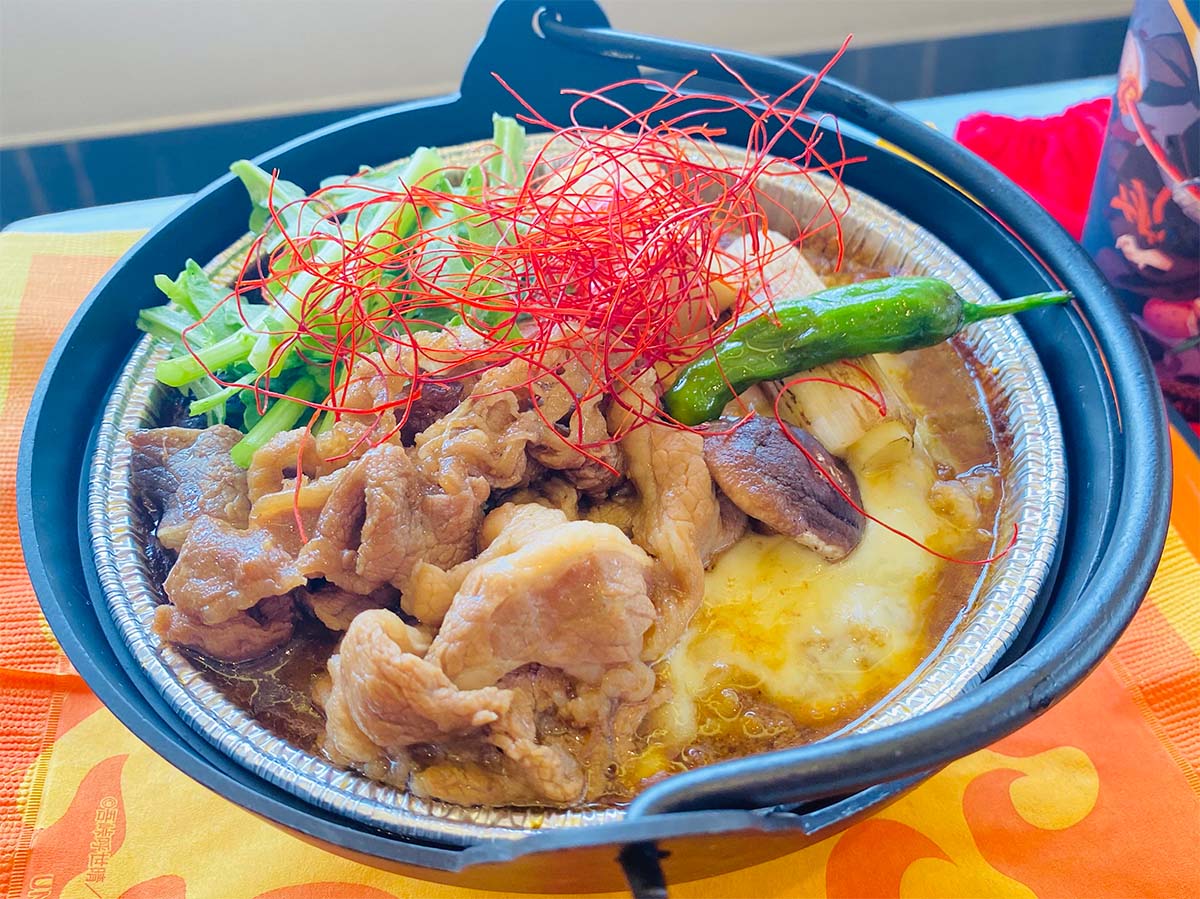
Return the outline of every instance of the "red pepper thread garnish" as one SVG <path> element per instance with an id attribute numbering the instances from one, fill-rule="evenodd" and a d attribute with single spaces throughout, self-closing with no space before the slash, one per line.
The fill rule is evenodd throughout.
<path id="1" fill-rule="evenodd" d="M 489 184 L 475 197 L 397 182 L 396 190 L 368 188 L 365 198 L 340 207 L 329 201 L 336 184 L 271 214 L 273 223 L 252 245 L 229 300 L 241 304 L 252 290 L 267 291 L 294 306 L 294 332 L 283 334 L 275 358 L 290 350 L 328 372 L 329 398 L 308 405 L 336 416 L 395 413 L 400 423 L 426 383 L 452 381 L 521 360 L 530 366 L 524 386 L 556 373 L 565 360 L 583 365 L 588 386 L 573 402 L 623 395 L 648 369 L 660 372 L 660 388 L 674 370 L 709 351 L 722 340 L 730 322 L 771 307 L 773 297 L 762 272 L 773 256 L 758 244 L 770 215 L 802 240 L 832 227 L 841 259 L 840 216 L 850 202 L 839 175 L 849 162 L 839 141 L 824 150 L 830 138 L 803 110 L 815 80 L 808 79 L 777 99 L 754 93 L 750 102 L 689 89 L 694 72 L 671 84 L 640 78 L 577 95 L 566 127 L 547 121 L 514 93 L 526 111 L 520 118 L 553 133 L 528 166 L 524 182 L 503 189 Z M 375 206 L 407 200 L 423 211 L 422 224 L 409 237 L 373 231 L 350 240 L 348 223 L 366 221 Z M 809 221 L 797 221 L 767 191 L 772 178 L 807 177 L 822 196 L 823 212 Z M 401 377 L 408 388 L 368 408 L 347 405 L 348 373 L 355 362 L 381 375 Z M 617 105 L 613 95 L 635 83 L 658 94 L 648 109 L 629 111 L 616 126 L 598 129 L 579 124 L 588 103 Z M 414 327 L 444 328 L 444 309 L 462 315 L 463 327 L 483 338 L 481 347 L 451 351 L 426 349 Z M 743 114 L 748 120 L 749 149 L 745 156 L 724 155 L 714 143 L 726 133 L 704 121 L 715 113 Z M 494 225 L 502 237 L 495 247 L 448 235 L 448 220 Z M 318 234 L 289 235 L 282 219 L 303 212 L 319 212 L 327 221 Z M 249 387 L 260 410 L 283 393 L 266 374 Z M 719 278 L 737 291 L 730 309 L 716 310 L 710 303 L 711 284 Z M 633 404 L 630 427 L 654 420 L 680 427 L 659 410 Z M 756 251 L 736 260 L 721 247 L 742 234 L 750 234 Z M 770 155 L 785 133 L 802 143 L 803 151 L 790 159 Z M 250 269 L 268 241 L 277 242 L 266 274 Z M 447 267 L 460 257 L 486 261 L 463 274 L 448 274 Z M 573 447 L 588 454 L 620 434 L 592 445 L 565 434 Z M 796 103 L 787 99 L 807 86 L 810 90 Z M 453 179 L 463 171 L 457 168 L 442 173 Z"/>
<path id="2" fill-rule="evenodd" d="M 341 206 L 332 200 L 341 185 L 327 187 L 278 211 L 269 200 L 272 222 L 251 246 L 227 302 L 242 304 L 256 290 L 295 309 L 273 359 L 291 350 L 328 374 L 328 397 L 306 405 L 335 416 L 396 415 L 394 427 L 367 432 L 373 444 L 386 440 L 402 427 L 426 384 L 472 377 L 519 360 L 528 365 L 528 375 L 515 387 L 530 390 L 547 377 L 567 388 L 576 407 L 600 397 L 627 410 L 630 429 L 652 422 L 685 429 L 631 387 L 652 370 L 660 393 L 677 369 L 714 349 L 736 321 L 773 308 L 774 297 L 763 270 L 775 257 L 760 242 L 769 225 L 797 234 L 796 244 L 832 228 L 839 268 L 845 251 L 840 218 L 851 202 L 840 176 L 849 160 L 834 118 L 807 116 L 805 106 L 823 75 L 845 50 L 844 44 L 824 69 L 776 98 L 761 94 L 718 59 L 751 98 L 747 101 L 690 88 L 695 71 L 670 84 L 646 78 L 629 79 L 595 91 L 575 91 L 567 126 L 549 122 L 497 76 L 525 111 L 517 118 L 552 133 L 528 165 L 520 185 L 485 185 L 476 197 L 418 184 L 363 188 L 365 198 Z M 379 205 L 406 201 L 422 212 L 415 231 L 407 236 L 378 229 L 351 238 L 348 224 L 363 225 Z M 769 194 L 771 181 L 800 176 L 823 198 L 818 213 L 803 222 Z M 398 394 L 364 407 L 347 401 L 354 367 L 407 385 Z M 430 349 L 415 329 L 444 329 L 447 309 L 461 317 L 461 328 L 482 338 L 477 345 Z M 749 135 L 745 154 L 724 154 L 716 143 L 727 131 L 707 124 L 709 116 L 744 115 Z M 495 246 L 450 236 L 448 222 L 493 226 L 501 237 Z M 597 129 L 580 124 L 589 103 L 615 107 L 624 117 L 614 126 Z M 627 110 L 615 97 L 624 88 L 637 85 L 658 96 L 643 110 Z M 288 233 L 283 214 L 320 214 L 324 225 L 309 235 Z M 283 394 L 266 374 L 248 387 L 259 410 Z M 566 443 L 588 457 L 623 433 L 589 443 L 579 433 L 561 435 Z M 566 362 L 578 363 L 587 374 L 584 391 L 573 391 L 559 373 Z M 717 279 L 737 289 L 731 306 L 723 311 L 712 306 L 712 286 Z M 752 252 L 738 259 L 721 248 L 741 235 L 751 235 Z M 798 141 L 803 150 L 789 157 L 771 155 L 785 135 Z M 249 270 L 271 243 L 269 271 Z M 884 398 L 845 384 L 887 413 Z M 463 258 L 485 262 L 451 274 L 450 267 Z M 453 183 L 464 169 L 452 166 L 441 172 Z M 900 534 L 940 558 L 950 558 Z"/>

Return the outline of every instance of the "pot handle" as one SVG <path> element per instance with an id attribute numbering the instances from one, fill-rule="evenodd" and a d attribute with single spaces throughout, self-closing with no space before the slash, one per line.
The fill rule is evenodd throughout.
<path id="1" fill-rule="evenodd" d="M 783 804 L 760 811 L 763 815 L 778 822 L 780 826 L 798 830 L 807 837 L 818 839 L 838 831 L 856 820 L 867 816 L 931 776 L 938 769 L 931 769 L 904 778 L 872 786 L 831 802 L 808 801 Z M 634 899 L 667 899 L 668 893 L 663 863 L 671 854 L 661 849 L 656 841 L 625 843 L 617 856 Z M 815 785 L 804 792 L 814 798 L 829 792 Z M 636 808 L 636 800 L 627 817 L 642 817 L 642 810 Z"/>

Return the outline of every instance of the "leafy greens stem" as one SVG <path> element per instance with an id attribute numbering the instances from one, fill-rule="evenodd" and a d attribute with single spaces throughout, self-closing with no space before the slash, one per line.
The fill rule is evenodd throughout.
<path id="1" fill-rule="evenodd" d="M 231 450 L 231 455 L 235 463 L 244 468 L 249 466 L 255 452 L 277 434 L 290 428 L 297 423 L 304 413 L 311 408 L 308 404 L 316 398 L 317 384 L 313 378 L 305 376 L 295 382 L 283 397 L 278 398 L 250 430 Z"/>
<path id="2" fill-rule="evenodd" d="M 160 382 L 173 387 L 182 387 L 213 372 L 218 371 L 245 360 L 255 343 L 256 336 L 252 331 L 242 330 L 206 347 L 195 349 L 191 353 L 166 359 L 157 365 L 156 376 Z"/>

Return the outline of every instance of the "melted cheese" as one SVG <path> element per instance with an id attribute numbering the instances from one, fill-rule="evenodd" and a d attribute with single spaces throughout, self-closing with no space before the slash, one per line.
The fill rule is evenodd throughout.
<path id="1" fill-rule="evenodd" d="M 673 653 L 659 667 L 659 677 L 671 686 L 672 699 L 655 713 L 651 745 L 638 768 L 657 767 L 699 738 L 743 735 L 751 740 L 771 735 L 769 725 L 739 712 L 739 697 L 754 693 L 785 712 L 801 727 L 823 728 L 852 716 L 912 672 L 928 649 L 926 617 L 943 561 L 870 521 L 860 546 L 844 560 L 831 564 L 786 537 L 748 535 L 716 561 L 707 575 L 704 603 Z M 906 533 L 938 547 L 955 536 L 948 523 L 930 508 L 928 496 L 935 476 L 927 456 L 918 449 L 906 460 L 872 476 L 857 472 L 865 509 Z"/>

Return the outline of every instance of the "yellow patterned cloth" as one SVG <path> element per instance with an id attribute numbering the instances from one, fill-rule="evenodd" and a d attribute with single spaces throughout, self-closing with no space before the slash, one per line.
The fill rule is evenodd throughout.
<path id="1" fill-rule="evenodd" d="M 671 888 L 675 897 L 900 897 L 1196 897 L 1200 886 L 1200 460 L 1175 436 L 1175 509 L 1166 551 L 1148 599 L 1114 652 L 1074 693 L 1038 720 L 988 749 L 958 760 L 880 813 L 818 844 L 752 868 Z M 0 894 L 37 899 L 390 899 L 496 895 L 432 884 L 363 866 L 303 842 L 204 789 L 165 763 L 121 726 L 74 673 L 42 620 L 23 565 L 16 533 L 14 491 L 17 443 L 32 389 L 57 335 L 86 293 L 137 234 L 0 235 L 0 686 Z"/>

